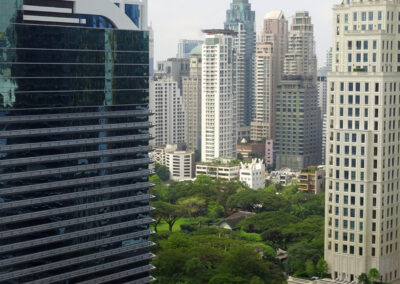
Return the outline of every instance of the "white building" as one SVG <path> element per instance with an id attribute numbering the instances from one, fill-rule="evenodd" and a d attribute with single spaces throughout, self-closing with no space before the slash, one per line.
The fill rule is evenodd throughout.
<path id="1" fill-rule="evenodd" d="M 239 180 L 242 182 L 246 183 L 249 187 L 255 190 L 262 189 L 266 188 L 265 187 L 265 165 L 263 161 L 258 159 L 254 159 L 253 158 L 252 163 L 241 163 L 240 176 Z"/>
<path id="2" fill-rule="evenodd" d="M 162 73 L 156 73 L 154 77 L 150 81 L 150 110 L 155 114 L 149 118 L 154 125 L 150 132 L 155 139 L 151 142 L 156 146 L 162 146 L 168 144 L 180 144 L 185 142 L 185 116 L 182 97 L 180 90 L 178 87 L 178 83 L 169 76 Z"/>
<path id="3" fill-rule="evenodd" d="M 202 50 L 202 140 L 201 146 L 202 150 L 202 161 L 206 162 L 210 162 L 218 158 L 230 159 L 231 160 L 236 159 L 237 155 L 237 114 L 235 89 L 233 87 L 234 82 L 235 52 L 233 47 L 235 32 L 228 30 L 205 30 L 206 38 Z"/>
<path id="4" fill-rule="evenodd" d="M 216 163 L 209 163 L 205 164 L 197 164 L 196 167 L 196 176 L 201 175 L 206 175 L 210 177 L 215 179 L 220 178 L 218 179 L 233 180 L 239 180 L 240 169 L 240 165 L 232 165 Z"/>
<path id="5" fill-rule="evenodd" d="M 170 173 L 170 177 L 172 180 L 179 181 L 192 180 L 195 176 L 195 159 L 193 151 L 187 151 L 180 145 L 167 145 L 164 147 L 156 147 L 151 155 L 154 162 L 164 165 L 169 168 Z"/>
<path id="6" fill-rule="evenodd" d="M 378 269 L 384 283 L 400 283 L 400 241 L 399 202 L 400 186 L 400 111 L 400 0 L 363 1 L 359 0 L 347 0 L 334 7 L 334 31 L 333 72 L 328 74 L 328 101 L 327 160 L 325 257 L 333 278 L 342 281 L 357 281 L 359 274 L 366 273 L 372 268 Z"/>

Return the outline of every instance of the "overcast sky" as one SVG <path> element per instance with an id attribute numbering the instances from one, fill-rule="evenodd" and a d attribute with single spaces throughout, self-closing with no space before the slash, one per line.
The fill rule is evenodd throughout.
<path id="1" fill-rule="evenodd" d="M 180 39 L 202 39 L 202 35 L 201 30 L 205 28 L 222 28 L 226 17 L 226 11 L 233 0 L 149 0 L 149 20 L 152 24 L 154 30 L 155 40 L 155 62 L 176 56 L 177 50 L 177 44 Z M 341 0 L 249 0 L 252 4 L 252 8 L 256 13 L 256 23 L 257 31 L 261 31 L 263 19 L 266 13 L 270 11 L 279 9 L 283 10 L 286 17 L 291 23 L 291 18 L 295 11 L 310 11 L 315 30 L 315 37 L 319 66 L 325 64 L 325 53 L 332 44 L 332 6 L 341 2 Z"/>

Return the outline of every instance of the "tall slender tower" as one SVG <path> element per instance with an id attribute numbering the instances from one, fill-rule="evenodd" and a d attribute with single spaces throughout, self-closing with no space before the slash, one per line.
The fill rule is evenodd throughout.
<path id="1" fill-rule="evenodd" d="M 399 221 L 400 151 L 399 111 L 400 105 L 400 28 L 400 1 L 382 0 L 378 1 L 345 0 L 342 4 L 334 6 L 334 27 L 333 72 L 328 74 L 328 105 L 327 156 L 327 175 L 325 254 L 333 279 L 353 281 L 362 273 L 367 273 L 372 268 L 379 269 L 383 282 L 400 283 L 400 225 Z"/>
<path id="2" fill-rule="evenodd" d="M 282 78 L 283 65 L 284 61 L 284 56 L 287 52 L 288 36 L 288 23 L 282 11 L 271 11 L 265 16 L 262 37 L 262 41 L 257 44 L 256 61 L 255 90 L 255 116 L 251 124 L 251 141 L 271 140 L 275 139 L 275 120 L 277 87 Z"/>
<path id="3" fill-rule="evenodd" d="M 202 45 L 199 45 L 191 51 L 190 58 L 190 72 L 189 76 L 184 76 L 182 79 L 182 93 L 185 112 L 185 140 L 188 149 L 199 152 L 201 149 L 201 107 L 202 83 L 201 79 L 202 75 Z"/>
<path id="4" fill-rule="evenodd" d="M 202 139 L 201 145 L 202 149 L 201 153 L 203 162 L 210 162 L 218 158 L 231 159 L 236 159 L 237 155 L 237 134 L 236 95 L 233 87 L 235 64 L 235 55 L 234 40 L 236 33 L 230 30 L 205 30 L 206 38 L 202 50 L 202 112 L 201 116 L 202 122 Z"/>
<path id="5" fill-rule="evenodd" d="M 290 30 L 288 52 L 285 56 L 284 67 L 284 74 L 281 82 L 278 88 L 278 92 L 276 108 L 276 147 L 277 151 L 276 162 L 278 168 L 286 167 L 299 170 L 311 165 L 318 165 L 321 161 L 321 122 L 320 112 L 318 106 L 318 91 L 316 87 L 316 57 L 314 48 L 313 27 L 309 13 L 302 11 L 295 14 Z"/>
<path id="6" fill-rule="evenodd" d="M 237 95 L 237 117 L 238 127 L 246 127 L 250 126 L 253 117 L 254 97 L 254 92 L 253 88 L 255 67 L 256 37 L 255 22 L 255 12 L 251 10 L 251 5 L 248 0 L 234 0 L 231 4 L 230 8 L 227 12 L 227 16 L 225 24 L 225 29 L 232 30 L 237 33 L 237 37 L 235 37 L 235 44 L 237 51 L 237 57 L 236 78 L 234 84 L 235 91 Z"/>
<path id="7" fill-rule="evenodd" d="M 148 283 L 154 280 L 148 273 L 153 267 L 149 263 L 153 256 L 148 249 L 153 245 L 148 238 L 151 232 L 149 225 L 153 220 L 149 216 L 150 207 L 149 180 L 149 127 L 149 33 L 147 29 L 147 1 L 132 0 L 120 1 L 101 0 L 93 1 L 82 0 L 64 1 L 53 0 L 39 1 L 6 0 L 0 2 L 0 147 L 0 283 Z"/>

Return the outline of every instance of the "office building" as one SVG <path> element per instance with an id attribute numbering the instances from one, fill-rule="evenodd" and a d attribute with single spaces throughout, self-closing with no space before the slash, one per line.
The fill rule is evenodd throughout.
<path id="1" fill-rule="evenodd" d="M 236 33 L 230 30 L 205 30 L 206 39 L 202 49 L 202 107 L 201 111 L 202 127 L 201 157 L 203 162 L 210 162 L 216 159 L 221 158 L 233 160 L 237 158 L 237 123 L 236 94 L 233 85 L 234 80 L 235 61 L 235 50 L 233 44 Z"/>
<path id="2" fill-rule="evenodd" d="M 180 89 L 179 90 L 178 83 L 171 77 L 173 76 L 167 74 L 158 72 L 150 80 L 150 109 L 153 114 L 150 118 L 150 122 L 154 125 L 150 132 L 154 139 L 150 143 L 155 146 L 164 146 L 168 144 L 180 144 L 185 143 L 185 115 L 183 101 Z"/>
<path id="3" fill-rule="evenodd" d="M 150 76 L 153 76 L 155 72 L 154 67 L 154 31 L 152 27 L 150 25 L 149 30 L 149 72 Z"/>
<path id="4" fill-rule="evenodd" d="M 290 30 L 288 52 L 285 56 L 284 67 L 284 74 L 281 82 L 278 88 L 278 94 L 276 110 L 276 163 L 278 169 L 285 168 L 291 168 L 295 170 L 301 170 L 311 165 L 319 165 L 321 162 L 321 122 L 320 111 L 318 107 L 318 91 L 316 85 L 317 74 L 316 69 L 316 59 L 314 47 L 313 32 L 313 26 L 308 12 L 296 12 Z"/>
<path id="5" fill-rule="evenodd" d="M 202 79 L 202 46 L 200 45 L 191 51 L 190 60 L 190 72 L 189 76 L 184 76 L 182 79 L 182 93 L 185 112 L 185 141 L 188 149 L 199 152 L 201 149 L 201 111 Z"/>
<path id="6" fill-rule="evenodd" d="M 203 44 L 203 41 L 199 40 L 193 40 L 181 39 L 178 44 L 178 52 L 176 57 L 182 59 L 189 59 L 191 54 L 191 51 L 196 47 Z"/>
<path id="7" fill-rule="evenodd" d="M 255 12 L 251 10 L 251 5 L 248 0 L 233 0 L 226 14 L 225 28 L 234 31 L 237 35 L 234 39 L 234 44 L 237 51 L 236 58 L 237 56 L 236 78 L 234 82 L 234 87 L 236 91 L 237 101 L 237 117 L 238 129 L 244 127 L 250 128 L 249 127 L 253 117 L 254 95 L 253 85 L 254 81 L 256 42 L 255 17 Z"/>
<path id="8" fill-rule="evenodd" d="M 148 283 L 154 280 L 148 273 L 153 267 L 149 263 L 153 256 L 148 249 L 154 244 L 149 239 L 151 222 L 149 201 L 151 197 L 149 190 L 149 127 L 149 34 L 147 30 L 147 1 L 120 1 L 115 6 L 114 1 L 102 0 L 93 5 L 92 1 L 20 1 L 8 0 L 0 2 L 0 45 L 2 49 L 0 70 L 0 283 Z"/>
<path id="9" fill-rule="evenodd" d="M 332 278 L 339 281 L 357 281 L 358 276 L 374 268 L 378 270 L 382 276 L 381 281 L 387 283 L 400 283 L 400 262 L 399 183 L 399 165 L 400 153 L 399 148 L 400 64 L 397 59 L 400 45 L 399 21 L 400 1 L 363 1 L 349 0 L 334 6 L 334 55 L 333 72 L 328 74 L 328 106 L 327 159 L 325 258 L 328 263 Z"/>
<path id="10" fill-rule="evenodd" d="M 239 179 L 242 182 L 252 189 L 256 190 L 265 188 L 265 165 L 263 160 L 256 159 L 252 159 L 252 163 L 241 163 L 241 165 Z"/>
<path id="11" fill-rule="evenodd" d="M 284 61 L 284 56 L 287 52 L 288 36 L 288 23 L 282 11 L 272 11 L 267 14 L 264 19 L 264 26 L 262 34 L 262 42 L 257 43 L 256 62 L 255 89 L 254 118 L 251 124 L 251 141 L 262 141 L 275 139 L 275 128 L 276 106 L 277 87 L 282 78 L 283 65 Z"/>

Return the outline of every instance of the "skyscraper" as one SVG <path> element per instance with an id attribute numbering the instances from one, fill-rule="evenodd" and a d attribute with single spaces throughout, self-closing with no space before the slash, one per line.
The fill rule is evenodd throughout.
<path id="1" fill-rule="evenodd" d="M 178 49 L 177 58 L 185 59 L 189 59 L 192 50 L 199 45 L 203 44 L 203 41 L 199 40 L 193 40 L 181 39 L 178 44 Z"/>
<path id="2" fill-rule="evenodd" d="M 185 139 L 188 150 L 201 151 L 201 113 L 202 77 L 202 46 L 200 45 L 191 51 L 190 60 L 190 72 L 189 76 L 183 76 L 182 91 L 183 101 L 185 112 Z"/>
<path id="3" fill-rule="evenodd" d="M 230 30 L 205 30 L 206 38 L 202 50 L 202 112 L 201 116 L 202 122 L 202 141 L 201 145 L 202 149 L 202 162 L 209 162 L 218 158 L 231 159 L 236 159 L 237 155 L 237 136 L 236 95 L 233 88 L 235 64 L 235 57 L 234 40 L 236 33 Z"/>
<path id="4" fill-rule="evenodd" d="M 153 256 L 148 249 L 153 245 L 148 238 L 152 231 L 148 228 L 151 222 L 149 200 L 149 135 L 148 109 L 149 35 L 147 29 L 147 1 L 118 1 L 119 7 L 109 0 L 93 1 L 31 1 L 8 0 L 0 2 L 0 131 L 0 283 L 148 283 L 154 279 L 148 273 L 153 267 L 148 263 Z"/>
<path id="5" fill-rule="evenodd" d="M 158 62 L 157 65 L 158 71 L 166 74 L 170 76 L 171 76 L 172 80 L 173 80 L 178 83 L 178 87 L 181 91 L 182 87 L 182 77 L 185 76 L 189 75 L 190 68 L 189 59 L 175 58 L 170 58 L 167 60 Z"/>
<path id="6" fill-rule="evenodd" d="M 308 12 L 296 12 L 290 29 L 288 51 L 285 56 L 284 67 L 284 74 L 281 82 L 278 88 L 278 92 L 276 116 L 276 130 L 277 168 L 281 168 L 285 167 L 300 170 L 308 166 L 321 164 L 321 122 L 320 112 L 318 106 L 318 92 L 316 87 L 317 65 L 314 47 L 313 26 Z"/>
<path id="7" fill-rule="evenodd" d="M 333 72 L 328 74 L 328 96 L 327 171 L 325 256 L 334 279 L 352 281 L 357 281 L 359 274 L 366 273 L 372 268 L 378 269 L 385 283 L 400 283 L 400 268 L 399 177 L 399 166 L 400 152 L 399 145 L 400 65 L 397 59 L 400 48 L 399 20 L 400 1 L 364 1 L 348 0 L 334 7 L 334 52 Z"/>
<path id="8" fill-rule="evenodd" d="M 275 139 L 275 120 L 277 87 L 282 78 L 284 56 L 287 52 L 288 34 L 288 23 L 282 11 L 271 11 L 264 17 L 264 26 L 262 36 L 262 42 L 257 43 L 256 62 L 255 89 L 255 116 L 251 124 L 251 141 L 271 140 Z"/>
<path id="9" fill-rule="evenodd" d="M 326 150 L 326 133 L 327 101 L 327 93 L 328 89 L 327 80 L 327 74 L 331 71 L 328 66 L 327 68 L 326 66 L 318 69 L 317 77 L 318 99 L 318 106 L 320 110 L 321 115 L 322 129 L 322 152 L 321 156 L 322 160 L 322 164 L 325 164 Z"/>
<path id="10" fill-rule="evenodd" d="M 150 132 L 155 139 L 150 144 L 157 146 L 164 146 L 168 144 L 181 144 L 185 143 L 185 115 L 181 90 L 179 89 L 178 84 L 172 77 L 172 76 L 158 71 L 150 80 L 150 109 L 153 113 L 150 120 L 154 126 Z"/>
<path id="11" fill-rule="evenodd" d="M 235 91 L 237 95 L 237 119 L 238 127 L 245 127 L 250 126 L 253 117 L 254 97 L 254 92 L 253 88 L 255 67 L 256 38 L 255 21 L 255 12 L 251 10 L 251 5 L 248 0 L 233 0 L 226 16 L 225 28 L 233 31 L 237 33 L 234 44 L 235 44 L 237 51 L 237 57 L 236 78 L 234 84 Z"/>

